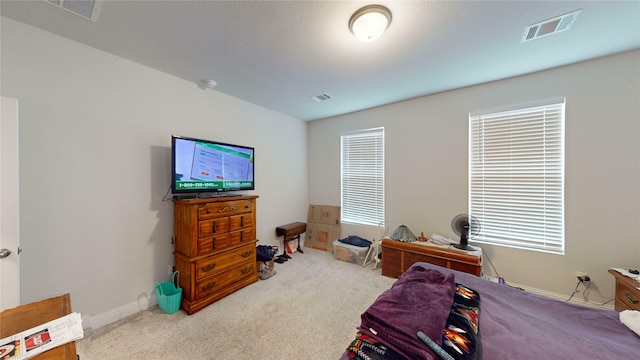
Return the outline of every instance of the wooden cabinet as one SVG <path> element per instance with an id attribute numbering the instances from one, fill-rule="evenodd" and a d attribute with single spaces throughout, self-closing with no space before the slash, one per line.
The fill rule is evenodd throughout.
<path id="1" fill-rule="evenodd" d="M 0 338 L 4 338 L 57 319 L 71 313 L 71 303 L 69 294 L 60 296 L 28 304 L 3 311 L 0 315 Z M 34 357 L 33 360 L 77 360 L 75 341 L 66 344 L 55 347 Z"/>
<path id="2" fill-rule="evenodd" d="M 640 282 L 637 281 L 621 274 L 617 271 L 610 269 L 609 271 L 615 278 L 615 310 L 619 312 L 625 310 L 640 310 L 640 290 L 637 288 L 640 287 Z"/>
<path id="3" fill-rule="evenodd" d="M 454 249 L 444 248 L 438 246 L 430 245 L 424 242 L 404 242 L 388 239 L 382 240 L 382 275 L 397 278 L 412 265 L 417 262 L 425 262 L 444 267 L 469 273 L 478 276 L 481 274 L 481 256 L 477 253 Z"/>
<path id="4" fill-rule="evenodd" d="M 183 290 L 181 306 L 187 313 L 192 314 L 212 303 L 258 280 L 258 270 L 256 260 L 256 200 L 259 196 L 231 196 L 225 197 L 198 199 L 174 200 L 174 213 L 175 267 L 180 273 L 180 285 Z"/>

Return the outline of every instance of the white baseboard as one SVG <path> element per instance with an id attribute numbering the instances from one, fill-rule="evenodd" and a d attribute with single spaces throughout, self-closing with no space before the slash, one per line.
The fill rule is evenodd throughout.
<path id="1" fill-rule="evenodd" d="M 157 300 L 155 296 L 150 298 L 141 298 L 134 302 L 127 304 L 118 307 L 99 314 L 88 316 L 82 316 L 82 323 L 83 329 L 95 330 L 101 327 L 108 325 L 151 307 L 157 305 Z"/>
<path id="2" fill-rule="evenodd" d="M 577 293 L 568 301 L 566 300 L 570 297 L 564 294 L 560 294 L 547 291 L 522 285 L 511 283 L 509 285 L 517 288 L 521 288 L 528 292 L 562 301 L 566 301 L 573 304 L 600 309 L 609 310 L 614 310 L 614 306 L 613 301 L 605 305 L 587 301 L 583 298 L 581 293 Z"/>

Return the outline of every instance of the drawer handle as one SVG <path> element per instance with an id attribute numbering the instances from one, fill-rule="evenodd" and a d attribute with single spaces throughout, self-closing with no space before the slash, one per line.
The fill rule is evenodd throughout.
<path id="1" fill-rule="evenodd" d="M 207 272 L 213 270 L 215 268 L 216 264 L 214 263 L 212 264 L 211 264 L 201 267 L 201 269 L 203 272 Z"/>
<path id="2" fill-rule="evenodd" d="M 252 269 L 252 267 L 248 267 L 241 270 L 242 275 L 243 274 L 246 274 L 250 272 Z"/>
<path id="3" fill-rule="evenodd" d="M 214 239 L 212 239 L 212 249 L 215 249 L 216 247 L 216 240 Z"/>
<path id="4" fill-rule="evenodd" d="M 212 223 L 212 229 L 213 233 L 216 233 L 217 232 L 216 227 L 216 223 L 214 220 Z"/>
<path id="5" fill-rule="evenodd" d="M 219 213 L 234 211 L 238 211 L 239 209 L 238 207 L 228 206 L 225 207 L 219 210 Z"/>
<path id="6" fill-rule="evenodd" d="M 626 293 L 624 295 L 626 299 L 630 301 L 631 303 L 636 304 L 639 302 L 638 298 L 630 294 Z"/>
<path id="7" fill-rule="evenodd" d="M 243 253 L 240 255 L 244 258 L 248 257 L 253 253 L 250 251 L 248 251 Z"/>
<path id="8" fill-rule="evenodd" d="M 241 227 L 244 227 L 244 217 L 241 217 Z"/>
<path id="9" fill-rule="evenodd" d="M 204 291 L 208 291 L 214 288 L 216 284 L 217 283 L 213 282 L 208 284 L 207 285 L 202 287 L 203 292 Z"/>

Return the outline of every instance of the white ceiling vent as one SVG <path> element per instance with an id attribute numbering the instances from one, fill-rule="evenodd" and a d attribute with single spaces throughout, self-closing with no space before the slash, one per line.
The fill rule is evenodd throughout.
<path id="1" fill-rule="evenodd" d="M 96 22 L 103 0 L 43 0 L 46 2 L 53 5 L 90 20 Z"/>
<path id="2" fill-rule="evenodd" d="M 326 93 L 321 93 L 311 96 L 312 99 L 318 102 L 322 102 L 330 100 L 333 98 L 332 96 Z"/>
<path id="3" fill-rule="evenodd" d="M 522 38 L 521 42 L 525 42 L 549 35 L 555 34 L 569 29 L 582 10 L 580 9 L 573 12 L 526 27 Z"/>

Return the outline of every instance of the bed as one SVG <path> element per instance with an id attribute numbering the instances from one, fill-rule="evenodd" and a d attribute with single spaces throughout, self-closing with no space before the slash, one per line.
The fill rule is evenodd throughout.
<path id="1" fill-rule="evenodd" d="M 620 322 L 619 313 L 611 310 L 596 309 L 568 303 L 530 293 L 465 273 L 426 263 L 417 263 L 412 266 L 361 315 L 361 322 L 355 338 L 342 355 L 340 360 L 355 359 L 482 359 L 486 360 L 525 359 L 640 359 L 640 336 Z M 436 344 L 435 349 L 444 349 L 447 354 L 439 355 L 417 336 L 417 331 L 421 331 Z M 446 330 L 450 327 L 467 335 L 468 340 L 463 340 Z M 460 318 L 461 313 L 468 321 L 467 327 L 456 326 L 456 316 Z"/>

